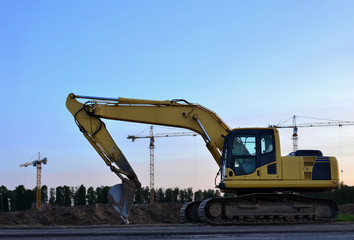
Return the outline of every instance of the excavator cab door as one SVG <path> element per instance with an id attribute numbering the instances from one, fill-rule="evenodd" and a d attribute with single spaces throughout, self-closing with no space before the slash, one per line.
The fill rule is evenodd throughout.
<path id="1" fill-rule="evenodd" d="M 265 166 L 263 172 L 262 170 L 261 178 L 268 178 L 266 179 L 272 178 L 276 178 L 277 173 L 276 152 L 276 146 L 275 141 L 274 132 L 271 128 L 270 130 L 260 130 L 259 135 L 259 159 L 258 168 Z"/>

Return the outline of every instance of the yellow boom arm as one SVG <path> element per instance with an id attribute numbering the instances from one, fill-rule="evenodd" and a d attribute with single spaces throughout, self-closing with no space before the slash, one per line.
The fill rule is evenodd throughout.
<path id="1" fill-rule="evenodd" d="M 200 105 L 188 103 L 184 100 L 167 100 L 163 101 L 117 98 L 105 98 L 82 96 L 69 94 L 66 102 L 66 106 L 73 115 L 78 125 L 85 136 L 109 166 L 113 162 L 121 169 L 121 173 L 128 176 L 134 176 L 134 172 L 127 161 L 124 156 L 116 145 L 106 129 L 104 124 L 100 118 L 131 122 L 135 122 L 160 125 L 184 128 L 199 133 L 205 141 L 208 148 L 218 165 L 220 165 L 221 152 L 223 147 L 224 140 L 223 135 L 226 135 L 230 129 L 215 113 Z M 81 98 L 90 100 L 83 104 L 76 99 Z"/>
<path id="2" fill-rule="evenodd" d="M 119 214 L 124 222 L 128 222 L 127 218 L 133 201 L 135 189 L 140 188 L 141 184 L 129 163 L 110 135 L 101 119 L 108 119 L 131 122 L 135 122 L 177 127 L 189 129 L 198 133 L 203 137 L 209 150 L 217 163 L 220 167 L 221 152 L 223 148 L 224 140 L 223 136 L 231 129 L 213 112 L 200 105 L 191 104 L 184 100 L 158 101 L 121 98 L 110 98 L 92 97 L 75 95 L 71 93 L 67 96 L 66 104 L 67 108 L 73 115 L 80 130 L 110 168 L 122 180 L 122 184 L 117 184 L 110 189 L 108 195 L 108 199 Z M 88 99 L 85 103 L 77 101 L 78 98 Z M 117 167 L 113 166 L 113 162 Z"/>

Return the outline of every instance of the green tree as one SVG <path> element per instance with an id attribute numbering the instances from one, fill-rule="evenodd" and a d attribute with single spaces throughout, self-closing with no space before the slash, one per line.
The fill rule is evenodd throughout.
<path id="1" fill-rule="evenodd" d="M 25 210 L 31 209 L 33 204 L 33 207 L 36 202 L 36 196 L 37 188 L 32 189 L 34 190 L 28 189 L 26 189 L 24 194 L 25 202 Z"/>
<path id="2" fill-rule="evenodd" d="M 203 193 L 203 200 L 210 198 L 216 197 L 220 197 L 220 193 L 219 190 L 207 189 L 209 190 L 204 190 Z"/>
<path id="3" fill-rule="evenodd" d="M 64 185 L 62 189 L 63 189 L 63 206 L 71 206 L 72 204 L 72 192 L 70 188 L 71 187 L 69 187 L 65 185 Z"/>
<path id="4" fill-rule="evenodd" d="M 87 190 L 87 194 L 86 199 L 87 197 L 87 203 L 90 204 L 94 204 L 96 201 L 96 193 L 94 189 L 92 188 L 94 187 L 89 187 Z"/>
<path id="5" fill-rule="evenodd" d="M 149 203 L 150 201 L 150 191 L 148 186 L 147 186 L 143 188 L 140 189 L 142 189 L 142 193 L 144 201 L 144 203 Z"/>
<path id="6" fill-rule="evenodd" d="M 164 202 L 165 200 L 164 192 L 162 188 L 159 188 L 156 193 L 155 196 L 156 194 L 156 201 L 159 202 Z"/>
<path id="7" fill-rule="evenodd" d="M 193 192 L 192 188 L 187 188 L 186 202 L 190 202 L 193 201 Z"/>
<path id="8" fill-rule="evenodd" d="M 194 195 L 194 201 L 202 201 L 203 199 L 203 192 L 200 190 L 199 190 L 195 192 Z"/>
<path id="9" fill-rule="evenodd" d="M 180 192 L 178 187 L 175 187 L 172 191 L 172 200 L 174 203 L 178 203 L 179 201 L 179 194 Z"/>
<path id="10" fill-rule="evenodd" d="M 108 203 L 108 193 L 110 189 L 110 187 L 108 186 L 104 186 L 102 190 L 103 198 L 104 202 L 102 203 Z"/>
<path id="11" fill-rule="evenodd" d="M 48 187 L 45 185 L 44 184 L 41 188 L 41 202 L 45 204 L 48 202 Z"/>
<path id="12" fill-rule="evenodd" d="M 2 185 L 0 188 L 0 212 L 8 212 L 9 210 L 9 193 L 8 189 L 4 186 Z"/>
<path id="13" fill-rule="evenodd" d="M 108 192 L 110 188 L 111 187 L 106 186 L 96 187 L 97 201 L 95 202 L 100 203 L 104 203 L 102 204 L 108 203 Z"/>
<path id="14" fill-rule="evenodd" d="M 334 191 L 323 192 L 307 193 L 301 193 L 301 195 L 313 197 L 322 198 L 328 198 L 333 200 L 339 205 L 347 203 L 354 203 L 354 186 L 349 186 L 342 184 L 341 184 L 340 188 Z"/>
<path id="15" fill-rule="evenodd" d="M 77 205 L 77 201 L 76 198 L 75 193 L 78 189 L 78 187 L 70 187 L 71 194 L 71 198 L 73 205 Z"/>
<path id="16" fill-rule="evenodd" d="M 56 198 L 56 204 L 59 206 L 64 206 L 64 194 L 63 187 L 59 186 L 56 189 L 56 195 L 55 200 Z"/>
<path id="17" fill-rule="evenodd" d="M 135 193 L 135 196 L 134 203 L 139 204 L 143 204 L 144 202 L 143 192 L 142 188 L 138 189 L 137 189 Z"/>
<path id="18" fill-rule="evenodd" d="M 180 199 L 181 204 L 182 203 L 185 203 L 186 202 L 187 190 L 185 189 L 180 189 L 179 195 Z"/>
<path id="19" fill-rule="evenodd" d="M 49 192 L 50 196 L 49 199 L 49 203 L 52 204 L 54 203 L 56 199 L 55 196 L 55 189 L 54 188 L 50 188 L 50 192 L 49 190 L 50 194 Z"/>
<path id="20" fill-rule="evenodd" d="M 182 203 L 191 202 L 193 198 L 193 192 L 192 188 L 188 188 L 186 189 L 181 189 L 179 193 L 179 201 Z"/>
<path id="21" fill-rule="evenodd" d="M 103 188 L 103 186 L 99 187 L 96 188 L 97 200 L 96 199 L 97 203 L 104 203 Z"/>
<path id="22" fill-rule="evenodd" d="M 13 192 L 13 196 L 12 198 L 11 205 L 12 211 L 20 211 L 25 210 L 25 191 L 26 191 L 24 186 L 22 185 L 18 185 Z"/>
<path id="23" fill-rule="evenodd" d="M 102 185 L 101 187 L 97 187 L 96 190 L 96 196 L 97 194 L 96 202 L 99 203 L 103 203 L 103 198 L 102 193 L 103 189 L 102 191 Z"/>
<path id="24" fill-rule="evenodd" d="M 80 186 L 76 192 L 75 191 L 75 196 L 76 204 L 74 205 L 86 205 L 86 188 L 82 185 L 80 185 Z M 74 202 L 75 204 L 75 201 Z"/>
<path id="25" fill-rule="evenodd" d="M 78 187 L 71 187 L 71 188 L 73 195 L 72 194 L 73 204 L 74 206 L 78 205 L 78 192 L 77 194 L 78 190 Z"/>
<path id="26" fill-rule="evenodd" d="M 168 202 L 173 202 L 173 192 L 172 188 L 167 188 L 165 191 L 165 201 Z"/>

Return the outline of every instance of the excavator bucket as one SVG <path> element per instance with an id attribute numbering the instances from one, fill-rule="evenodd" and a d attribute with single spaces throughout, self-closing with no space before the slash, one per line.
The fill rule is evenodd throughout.
<path id="1" fill-rule="evenodd" d="M 108 193 L 108 199 L 110 203 L 111 203 L 113 207 L 118 213 L 124 222 L 128 224 L 128 217 L 130 209 L 134 199 L 134 195 L 136 187 L 132 180 L 128 180 L 121 183 L 123 184 L 118 184 L 111 187 Z"/>

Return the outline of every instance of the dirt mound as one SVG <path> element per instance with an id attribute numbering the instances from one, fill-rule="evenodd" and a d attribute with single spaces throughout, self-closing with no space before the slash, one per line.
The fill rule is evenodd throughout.
<path id="1" fill-rule="evenodd" d="M 122 224 L 123 220 L 119 216 L 110 204 L 95 204 L 91 205 L 70 207 L 55 207 L 41 211 L 33 211 L 9 212 L 0 214 L 0 225 L 37 225 L 41 226 L 66 225 L 81 225 Z M 129 219 L 130 223 L 135 224 L 169 223 L 179 223 L 179 209 L 181 208 L 181 204 L 171 203 L 155 203 L 153 204 L 136 206 L 132 206 Z"/>
<path id="2" fill-rule="evenodd" d="M 349 214 L 354 215 L 354 203 L 347 203 L 349 204 L 344 204 L 339 206 L 339 213 L 342 214 Z"/>
<path id="3" fill-rule="evenodd" d="M 153 203 L 155 204 L 137 206 L 133 206 L 130 213 L 129 221 L 136 224 L 155 223 L 179 223 L 179 213 L 182 206 L 181 204 L 171 203 Z"/>
<path id="4" fill-rule="evenodd" d="M 123 220 L 119 216 L 110 204 L 95 204 L 91 205 L 70 207 L 55 207 L 41 211 L 31 210 L 33 211 L 9 212 L 0 214 L 0 226 L 10 225 L 11 226 L 17 225 L 38 226 L 45 226 L 68 225 L 72 226 L 83 225 L 113 225 L 122 224 Z M 132 206 L 129 219 L 131 224 L 148 224 L 171 223 L 179 223 L 179 211 L 182 205 L 174 203 L 153 203 L 155 204 L 140 205 Z M 345 204 L 339 206 L 340 214 L 350 214 L 354 215 L 354 204 Z"/>

